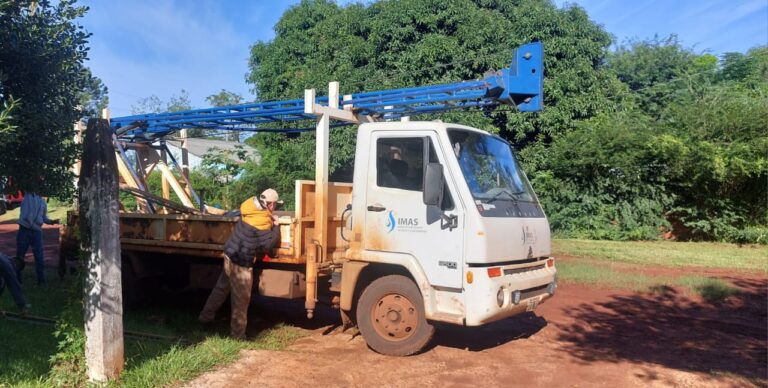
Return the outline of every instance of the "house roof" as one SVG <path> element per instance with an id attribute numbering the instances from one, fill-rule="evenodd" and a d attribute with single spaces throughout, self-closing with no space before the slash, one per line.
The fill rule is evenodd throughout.
<path id="1" fill-rule="evenodd" d="M 257 163 L 260 162 L 261 157 L 258 150 L 243 143 L 228 141 L 210 139 L 196 138 L 187 138 L 187 148 L 189 153 L 201 158 L 210 151 L 215 148 L 226 151 L 237 152 L 237 146 L 241 146 L 246 152 L 247 158 L 250 160 L 255 160 Z M 181 139 L 170 139 L 165 142 L 170 146 L 180 149 L 181 147 Z M 239 158 L 238 159 L 236 154 L 232 154 L 233 158 L 237 162 L 244 162 L 246 161 Z"/>

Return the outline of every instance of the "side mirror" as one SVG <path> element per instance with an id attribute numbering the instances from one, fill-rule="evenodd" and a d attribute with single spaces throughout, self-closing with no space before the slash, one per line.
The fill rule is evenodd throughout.
<path id="1" fill-rule="evenodd" d="M 438 163 L 427 163 L 425 171 L 423 185 L 423 201 L 426 206 L 436 206 L 440 207 L 442 203 L 445 183 L 445 179 L 443 173 L 443 166 Z"/>

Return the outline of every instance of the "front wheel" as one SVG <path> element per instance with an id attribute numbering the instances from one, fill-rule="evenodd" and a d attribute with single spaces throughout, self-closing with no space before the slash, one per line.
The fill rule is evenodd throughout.
<path id="1" fill-rule="evenodd" d="M 407 277 L 399 275 L 388 275 L 375 280 L 365 288 L 358 303 L 356 312 L 358 327 L 367 344 L 375 351 L 382 354 L 394 356 L 407 356 L 418 352 L 424 348 L 430 340 L 434 333 L 434 327 L 426 321 L 422 296 L 415 284 Z"/>

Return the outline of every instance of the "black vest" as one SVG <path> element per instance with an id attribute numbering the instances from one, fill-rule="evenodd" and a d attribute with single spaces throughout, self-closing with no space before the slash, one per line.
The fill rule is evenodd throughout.
<path id="1" fill-rule="evenodd" d="M 274 226 L 268 230 L 260 230 L 240 220 L 239 220 L 232 234 L 226 243 L 224 250 L 227 256 L 236 264 L 240 266 L 249 268 L 253 266 L 254 258 L 257 254 L 268 254 L 273 249 L 278 247 L 280 240 L 279 226 Z"/>

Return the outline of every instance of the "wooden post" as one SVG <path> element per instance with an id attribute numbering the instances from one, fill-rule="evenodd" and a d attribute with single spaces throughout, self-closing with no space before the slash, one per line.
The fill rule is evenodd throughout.
<path id="1" fill-rule="evenodd" d="M 161 179 L 162 187 L 162 197 L 167 200 L 170 199 L 170 188 L 169 183 L 164 174 Z M 163 163 L 167 165 L 168 159 L 165 147 L 165 143 L 163 141 L 163 147 L 161 151 L 161 159 Z"/>
<path id="2" fill-rule="evenodd" d="M 181 172 L 184 178 L 186 178 L 185 181 L 188 180 L 189 174 L 189 168 L 188 145 L 188 130 L 185 128 L 180 131 L 181 141 Z M 191 189 L 186 185 L 185 190 L 190 197 L 191 195 Z"/>
<path id="3" fill-rule="evenodd" d="M 86 343 L 85 347 L 87 371 L 90 380 L 101 382 L 119 377 L 123 369 L 124 359 L 121 276 L 121 256 L 119 236 L 118 189 L 117 165 L 111 130 L 106 119 L 90 119 L 86 129 L 79 190 L 80 231 L 82 248 L 87 257 L 87 275 L 85 285 L 85 321 Z"/>

